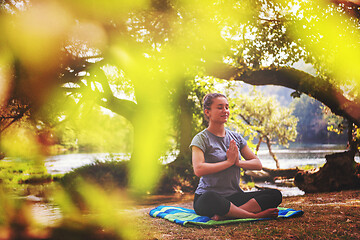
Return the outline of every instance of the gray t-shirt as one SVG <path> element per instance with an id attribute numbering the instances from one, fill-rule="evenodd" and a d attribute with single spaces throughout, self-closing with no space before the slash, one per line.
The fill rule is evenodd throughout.
<path id="1" fill-rule="evenodd" d="M 205 162 L 210 163 L 214 163 L 224 161 L 227 159 L 226 154 L 231 140 L 234 139 L 240 151 L 247 144 L 245 139 L 239 134 L 235 132 L 225 129 L 226 133 L 225 137 L 219 137 L 213 134 L 206 129 L 196 135 L 191 142 L 190 147 L 195 146 L 200 148 L 204 152 Z M 213 174 L 205 175 L 201 177 L 197 188 L 195 192 L 197 194 L 202 194 L 207 191 L 214 191 L 225 197 L 229 196 L 237 192 L 242 191 L 239 186 L 240 180 L 240 168 L 234 165 L 224 170 Z"/>

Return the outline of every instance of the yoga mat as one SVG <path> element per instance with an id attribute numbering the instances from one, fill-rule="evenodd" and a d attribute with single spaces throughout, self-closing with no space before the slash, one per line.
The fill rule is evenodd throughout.
<path id="1" fill-rule="evenodd" d="M 149 215 L 155 217 L 162 218 L 175 223 L 179 224 L 183 226 L 195 225 L 208 226 L 220 225 L 232 223 L 245 222 L 254 221 L 269 220 L 273 218 L 267 218 L 255 219 L 251 218 L 243 219 L 232 219 L 217 221 L 213 220 L 209 217 L 197 215 L 194 210 L 181 207 L 169 206 L 164 206 L 162 205 L 150 210 Z M 287 218 L 301 216 L 304 212 L 300 210 L 294 210 L 294 209 L 278 207 L 279 211 L 278 218 Z"/>

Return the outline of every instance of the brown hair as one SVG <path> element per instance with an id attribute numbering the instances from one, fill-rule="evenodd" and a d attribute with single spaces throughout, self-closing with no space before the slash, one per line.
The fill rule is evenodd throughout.
<path id="1" fill-rule="evenodd" d="M 205 95 L 203 99 L 203 105 L 204 117 L 207 122 L 209 121 L 208 117 L 206 116 L 205 111 L 206 109 L 210 110 L 212 104 L 214 99 L 219 97 L 223 97 L 223 98 L 227 99 L 226 96 L 220 93 L 209 93 Z"/>

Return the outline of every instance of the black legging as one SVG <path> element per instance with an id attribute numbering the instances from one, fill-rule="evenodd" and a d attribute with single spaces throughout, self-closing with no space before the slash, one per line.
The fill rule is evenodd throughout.
<path id="1" fill-rule="evenodd" d="M 232 195 L 228 197 L 224 197 L 217 193 L 212 191 L 208 191 L 201 195 L 195 194 L 193 206 L 195 211 L 198 215 L 211 217 L 215 215 L 223 216 L 229 212 L 230 208 L 230 202 L 237 206 L 241 206 L 253 198 L 257 201 L 262 210 L 262 211 L 269 208 L 276 208 L 282 201 L 282 195 L 280 191 L 275 189 L 265 189 L 265 190 L 249 192 L 239 192 Z"/>

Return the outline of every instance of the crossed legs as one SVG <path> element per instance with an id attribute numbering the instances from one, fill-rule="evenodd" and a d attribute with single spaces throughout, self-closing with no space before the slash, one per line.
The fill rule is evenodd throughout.
<path id="1" fill-rule="evenodd" d="M 194 208 L 197 214 L 210 217 L 215 220 L 219 220 L 223 218 L 276 218 L 278 215 L 278 211 L 277 206 L 282 202 L 282 196 L 280 191 L 273 189 L 267 189 L 262 191 L 248 192 L 240 192 L 226 198 L 214 192 L 210 191 L 200 195 L 195 194 L 194 203 Z"/>
<path id="2" fill-rule="evenodd" d="M 211 218 L 214 220 L 220 220 L 224 218 L 275 218 L 278 216 L 278 212 L 279 212 L 277 208 L 270 208 L 262 211 L 261 208 L 255 199 L 253 198 L 246 203 L 240 206 L 237 206 L 232 203 L 230 203 L 230 208 L 228 212 L 228 213 L 223 216 L 221 216 L 216 214 Z"/>

